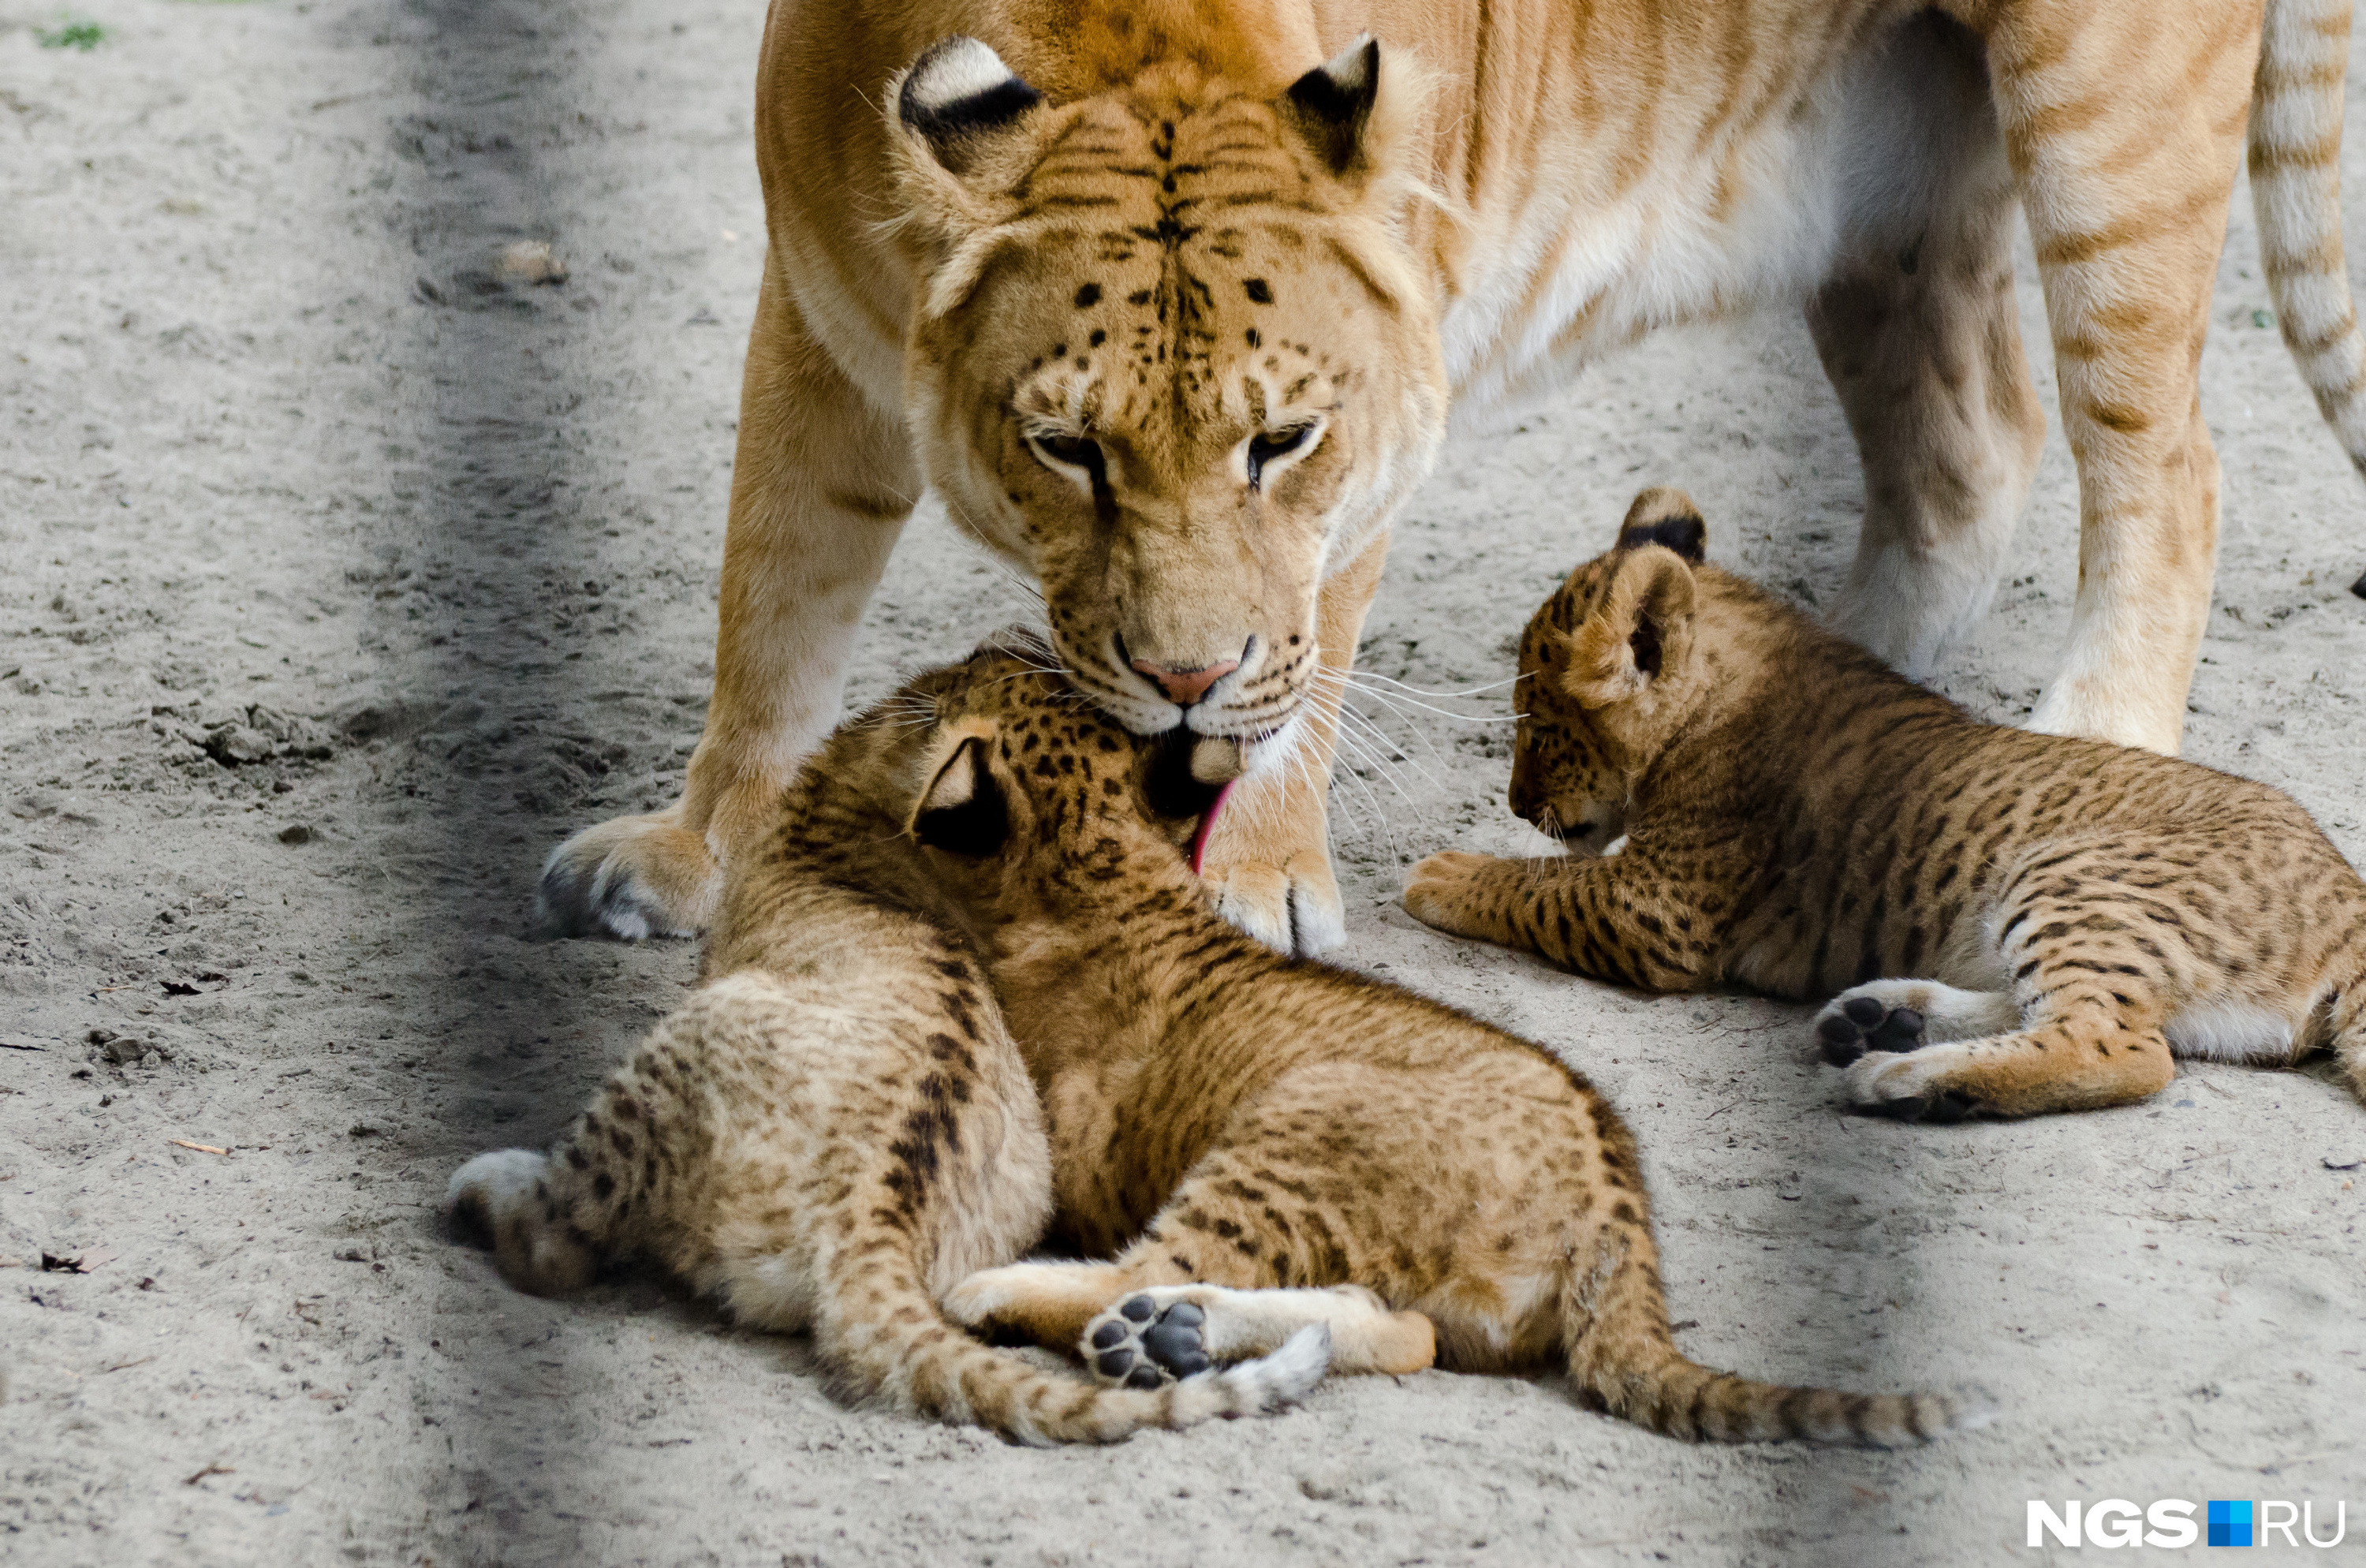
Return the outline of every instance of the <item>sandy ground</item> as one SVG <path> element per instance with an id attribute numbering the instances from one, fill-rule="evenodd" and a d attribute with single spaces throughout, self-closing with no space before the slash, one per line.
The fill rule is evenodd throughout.
<path id="1" fill-rule="evenodd" d="M 2147 1106 L 2022 1125 L 1902 1127 L 1841 1115 L 1800 1010 L 1742 998 L 1643 1000 L 1415 929 L 1392 897 L 1404 863 L 1447 844 L 1512 848 L 1501 690 L 1437 704 L 1492 724 L 1372 705 L 1382 740 L 1336 793 L 1354 963 L 1553 1043 L 1609 1088 L 1642 1139 L 1688 1349 L 1761 1376 L 1876 1387 L 1980 1380 L 2005 1404 L 1993 1429 L 1910 1456 L 1691 1450 L 1578 1410 L 1558 1378 L 1337 1382 L 1289 1416 L 1051 1454 L 831 1404 L 801 1343 L 738 1333 L 659 1280 L 623 1280 L 561 1304 L 522 1299 L 439 1231 L 433 1204 L 466 1155 L 547 1137 L 690 977 L 692 948 L 532 942 L 524 917 L 538 859 L 573 827 L 671 797 L 702 716 L 741 350 L 760 254 L 749 106 L 760 0 L 481 0 L 235 5 L 92 0 L 108 36 L 90 51 L 37 46 L 63 12 L 0 0 L 0 1559 L 27 1563 L 1989 1562 L 2020 1552 L 2027 1497 L 2347 1498 L 2354 1551 L 2366 1515 L 2365 1191 L 2366 1113 L 2327 1077 L 2200 1066 Z M 1687 484 L 1711 517 L 1713 553 L 1810 602 L 1831 593 L 1854 532 L 1853 452 L 1795 321 L 1651 343 L 1505 435 L 1458 446 L 1403 524 L 1364 662 L 1433 692 L 1499 681 L 1526 613 L 1647 481 Z M 2293 789 L 2356 860 L 2366 853 L 2366 608 L 2343 590 L 2366 564 L 2363 498 L 2268 328 L 2246 206 L 2238 203 L 2215 306 L 2203 397 L 2227 475 L 2219 600 L 2195 693 L 2189 754 Z M 1990 715 L 2023 713 L 2063 638 L 2075 569 L 2073 478 L 2057 438 L 1994 612 L 1947 684 Z M 868 616 L 855 694 L 964 649 L 1018 606 L 993 570 L 924 517 Z M 572 270 L 563 287 L 505 286 L 491 260 L 515 240 L 550 241 Z"/>

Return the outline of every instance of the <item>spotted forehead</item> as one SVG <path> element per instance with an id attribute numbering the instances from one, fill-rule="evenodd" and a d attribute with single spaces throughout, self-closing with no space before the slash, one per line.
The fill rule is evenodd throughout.
<path id="1" fill-rule="evenodd" d="M 1267 402 L 1294 403 L 1356 378 L 1345 358 L 1284 324 L 1286 308 L 1314 301 L 1299 268 L 1312 249 L 1306 220 L 1322 210 L 1302 152 L 1283 135 L 1267 105 L 1229 99 L 1211 109 L 1097 105 L 1056 136 L 1022 192 L 1041 219 L 1057 213 L 1065 232 L 1042 231 L 1038 245 L 1065 255 L 1069 325 L 1021 376 L 1046 412 L 1074 402 L 1074 392 L 1087 378 L 1102 383 L 1102 405 L 1085 412 L 1125 423 L 1138 400 L 1178 391 L 1188 401 L 1232 390 L 1222 378 L 1244 361 L 1260 372 L 1241 388 L 1256 418 Z"/>

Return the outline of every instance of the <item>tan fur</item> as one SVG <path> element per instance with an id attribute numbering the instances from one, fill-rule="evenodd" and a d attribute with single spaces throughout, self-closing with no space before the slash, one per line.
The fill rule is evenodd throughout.
<path id="1" fill-rule="evenodd" d="M 1273 953 L 1216 918 L 1182 851 L 1231 752 L 1205 739 L 1191 750 L 1135 738 L 1030 660 L 990 652 L 925 685 L 932 720 L 920 745 L 932 782 L 917 791 L 911 819 L 947 891 L 978 931 L 993 983 L 1042 1096 L 1053 1163 L 1054 1231 L 1093 1262 L 1016 1264 L 975 1275 L 947 1299 L 956 1317 L 1118 1359 L 1105 1373 L 1129 1372 L 1153 1314 L 1192 1308 L 1196 1355 L 1261 1348 L 1299 1323 L 1328 1324 L 1341 1371 L 1411 1371 L 1436 1359 L 1466 1372 L 1565 1366 L 1586 1396 L 1654 1430 L 1696 1440 L 1807 1439 L 1885 1446 L 1910 1443 L 1981 1418 L 1976 1407 L 1933 1394 L 1867 1396 L 1771 1386 L 1696 1366 L 1672 1341 L 1638 1151 L 1613 1108 L 1583 1077 L 1538 1046 L 1383 982 Z"/>
<path id="2" fill-rule="evenodd" d="M 1407 881 L 1405 908 L 1437 929 L 1528 949 L 1577 973 L 1668 992 L 1738 981 L 1786 998 L 1839 994 L 1818 1028 L 1855 1102 L 1901 1115 L 2025 1114 L 2118 1103 L 2152 1094 L 2171 1079 L 2173 1054 L 2285 1064 L 2326 1046 L 2366 1099 L 2366 886 L 2295 801 L 2272 788 L 2149 752 L 1986 725 L 1699 557 L 1704 526 L 1681 491 L 1639 497 L 1613 551 L 1579 568 L 1532 618 L 1521 647 L 1520 720 L 1511 790 L 1513 810 L 1568 840 L 1568 858 L 1523 862 L 1453 852 L 1424 860 Z"/>
<path id="3" fill-rule="evenodd" d="M 848 1396 L 994 1428 L 1023 1441 L 1113 1440 L 1138 1429 L 1265 1411 L 1301 1395 L 1324 1371 L 1322 1332 L 1261 1348 L 1279 1354 L 1151 1390 L 1098 1389 L 975 1342 L 935 1304 L 963 1276 L 1015 1258 L 1040 1235 L 1051 1206 L 1048 1152 L 1036 1096 L 960 925 L 915 873 L 913 852 L 842 780 L 880 776 L 867 762 L 893 748 L 894 718 L 882 715 L 838 738 L 800 776 L 765 852 L 734 882 L 708 959 L 711 980 L 649 1036 L 548 1154 L 507 1150 L 472 1159 L 452 1179 L 449 1206 L 490 1234 L 503 1274 L 522 1290 L 552 1294 L 581 1287 L 603 1260 L 650 1257 L 756 1327 L 812 1332 L 822 1361 Z"/>
<path id="4" fill-rule="evenodd" d="M 1225 916 L 1272 944 L 1307 953 L 1345 935 L 1325 840 L 1324 794 L 1338 699 L 1389 523 L 1426 471 L 1448 422 L 1485 423 L 1660 325 L 1800 304 L 1865 458 L 1865 526 L 1834 615 L 1842 629 L 1914 674 L 1983 613 L 2035 468 L 2044 425 L 2014 315 L 2010 250 L 2017 205 L 2034 240 L 2081 506 L 2080 577 L 2069 645 L 2033 726 L 2175 751 L 2215 563 L 2219 470 L 2196 401 L 2207 299 L 2247 125 L 2266 271 L 2293 350 L 2352 458 L 2366 460 L 2366 359 L 2342 267 L 2336 187 L 2348 0 L 1503 0 L 1472 8 L 1410 0 L 774 0 L 760 66 L 756 142 L 772 243 L 749 358 L 725 557 L 714 698 L 681 802 L 659 815 L 603 823 L 560 847 L 545 874 L 543 908 L 556 928 L 630 935 L 699 929 L 798 758 L 832 723 L 854 626 L 925 476 L 962 525 L 1043 584 L 1055 641 L 1078 686 L 1137 732 L 1182 724 L 1285 752 L 1245 784 L 1208 863 Z M 964 36 L 958 86 L 1023 78 L 990 123 L 931 131 L 904 114 L 907 67 Z M 1323 423 L 1270 487 L 1247 483 L 1247 444 Z M 1335 122 L 1292 94 L 1316 77 L 1374 89 Z M 1148 672 L 1226 671 L 1187 709 Z M 1103 478 L 1047 457 L 1043 440 L 1097 453 Z"/>

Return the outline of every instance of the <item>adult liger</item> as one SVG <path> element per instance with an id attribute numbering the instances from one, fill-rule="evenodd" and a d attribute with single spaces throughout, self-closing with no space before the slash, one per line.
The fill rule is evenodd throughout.
<path id="1" fill-rule="evenodd" d="M 1057 651 L 1077 688 L 1137 733 L 1189 728 L 1252 742 L 1251 776 L 1207 863 L 1225 916 L 1274 945 L 1311 952 L 1341 937 L 1323 794 L 1337 702 L 1396 513 L 1427 470 L 1452 416 L 1481 418 L 1659 325 L 1800 301 L 1865 457 L 1866 518 L 1836 620 L 1882 658 L 1917 673 L 1984 607 L 2036 462 L 2044 428 L 2014 316 L 2009 244 L 2017 201 L 2035 240 L 2081 503 L 2080 581 L 2068 648 L 2034 726 L 2174 751 L 2211 587 L 2219 473 L 2196 396 L 2206 307 L 2246 129 L 2266 268 L 2284 333 L 2348 451 L 2366 455 L 2360 344 L 2344 272 L 2335 181 L 2349 0 L 774 0 L 760 62 L 757 141 L 771 242 L 747 367 L 723 575 L 715 694 L 682 799 L 659 814 L 606 821 L 560 847 L 542 884 L 551 925 L 630 936 L 701 928 L 799 759 L 833 722 L 861 611 L 924 483 L 963 527 L 1042 582 Z"/>

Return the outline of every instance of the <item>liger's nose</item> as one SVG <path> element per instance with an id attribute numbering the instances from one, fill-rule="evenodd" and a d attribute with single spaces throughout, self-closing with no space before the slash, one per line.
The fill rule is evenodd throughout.
<path id="1" fill-rule="evenodd" d="M 1200 701 L 1217 682 L 1239 667 L 1236 658 L 1187 671 L 1170 670 L 1144 660 L 1132 660 L 1132 668 L 1151 680 L 1177 705 L 1187 707 Z"/>

